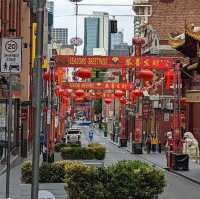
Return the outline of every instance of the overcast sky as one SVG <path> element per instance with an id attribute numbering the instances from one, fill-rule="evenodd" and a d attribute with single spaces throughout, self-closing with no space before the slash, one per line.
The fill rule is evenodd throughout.
<path id="1" fill-rule="evenodd" d="M 62 28 L 60 27 L 68 28 L 69 32 L 69 39 L 75 36 L 75 17 L 73 16 L 64 16 L 67 15 L 73 15 L 74 13 L 74 5 L 68 0 L 52 0 L 55 2 L 54 23 L 54 27 L 57 28 Z M 100 11 L 107 12 L 111 15 L 131 15 L 133 14 L 131 6 L 123 7 L 96 7 L 94 6 L 90 7 L 80 6 L 79 9 L 79 13 L 82 14 L 92 14 L 93 11 Z M 124 34 L 124 38 L 125 42 L 131 44 L 131 39 L 133 36 L 133 17 L 116 17 L 118 16 L 114 17 L 118 20 L 118 29 L 119 31 L 123 30 Z M 115 4 L 132 5 L 133 0 L 84 0 L 80 3 L 90 4 L 92 3 L 99 4 Z M 78 28 L 78 37 L 84 38 L 84 20 L 83 22 L 84 17 L 79 17 Z M 79 53 L 82 51 L 83 45 L 81 48 L 80 46 L 78 51 Z"/>

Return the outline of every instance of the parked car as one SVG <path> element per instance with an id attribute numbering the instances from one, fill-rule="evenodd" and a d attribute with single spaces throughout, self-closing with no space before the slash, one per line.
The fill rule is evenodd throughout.
<path id="1" fill-rule="evenodd" d="M 65 135 L 65 139 L 66 143 L 74 143 L 81 144 L 81 133 L 82 133 L 80 128 L 76 128 L 75 127 L 68 129 L 67 131 L 66 129 Z"/>

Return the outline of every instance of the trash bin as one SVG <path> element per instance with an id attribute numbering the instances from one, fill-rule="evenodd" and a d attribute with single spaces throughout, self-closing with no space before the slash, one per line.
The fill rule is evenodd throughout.
<path id="1" fill-rule="evenodd" d="M 189 169 L 189 156 L 188 154 L 184 154 L 172 153 L 172 168 L 175 170 L 184 171 L 188 171 Z"/>
<path id="2" fill-rule="evenodd" d="M 127 147 L 127 144 L 128 140 L 126 139 L 121 139 L 120 137 L 120 147 Z"/>
<path id="3" fill-rule="evenodd" d="M 135 154 L 143 154 L 143 150 L 142 143 L 133 143 L 132 146 L 132 153 Z"/>

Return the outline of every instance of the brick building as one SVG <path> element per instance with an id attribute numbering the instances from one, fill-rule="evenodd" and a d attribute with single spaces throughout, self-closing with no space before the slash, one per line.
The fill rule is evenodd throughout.
<path id="1" fill-rule="evenodd" d="M 31 31 L 31 11 L 30 7 L 28 3 L 22 0 L 0 0 L 0 40 L 3 38 L 21 38 L 22 47 L 21 52 L 22 52 L 21 67 L 21 72 L 11 75 L 14 80 L 14 88 L 12 91 L 13 100 L 13 104 L 12 137 L 12 141 L 11 139 L 13 149 L 18 148 L 23 142 L 24 144 L 23 140 L 27 140 L 30 132 L 30 107 L 26 107 L 24 111 L 22 105 L 30 100 L 30 87 L 31 53 L 31 39 L 30 35 Z M 6 115 L 9 111 L 3 109 L 7 102 L 7 92 L 4 92 L 7 90 L 7 86 L 2 83 L 0 87 L 1 87 L 0 99 L 1 103 L 1 116 L 5 121 L 5 129 L 2 122 L 1 124 L 1 143 L 3 144 L 6 139 L 3 135 L 6 131 L 7 127 Z M 0 72 L 1 79 L 7 80 L 8 76 L 8 73 L 4 73 Z M 24 138 L 21 140 L 22 136 Z"/>
<path id="2" fill-rule="evenodd" d="M 198 8 L 200 7 L 200 1 L 196 0 L 189 0 L 191 1 L 183 0 L 133 0 L 133 9 L 135 13 L 140 16 L 135 18 L 135 23 L 137 27 L 134 28 L 138 30 L 140 36 L 145 37 L 146 42 L 143 46 L 143 53 L 147 54 L 148 53 L 152 54 L 165 55 L 177 55 L 177 51 L 173 50 L 169 44 L 168 46 L 168 40 L 170 32 L 171 33 L 175 34 L 183 32 L 185 27 L 185 24 L 189 24 L 193 23 L 198 27 L 200 24 L 199 18 L 200 16 L 200 12 Z"/>
<path id="3" fill-rule="evenodd" d="M 184 86 L 183 90 L 183 94 L 187 93 L 187 89 L 194 89 L 191 87 L 192 83 L 199 76 L 197 71 L 199 67 L 199 58 L 197 55 L 192 58 L 190 55 L 192 51 L 197 51 L 196 48 L 199 41 L 197 40 L 190 40 L 196 44 L 192 46 L 188 46 L 186 42 L 182 49 L 176 48 L 177 46 L 172 45 L 171 41 L 169 41 L 170 35 L 173 37 L 178 35 L 179 37 L 183 37 L 185 32 L 188 25 L 193 24 L 196 26 L 200 26 L 200 13 L 199 9 L 200 5 L 200 0 L 189 0 L 191 1 L 183 0 L 133 0 L 133 10 L 140 16 L 136 18 L 136 23 L 140 25 L 137 28 L 140 36 L 145 37 L 145 43 L 142 48 L 143 54 L 152 54 L 164 56 L 169 56 L 182 57 L 182 63 L 185 67 L 184 70 L 188 72 L 188 68 L 195 69 L 194 72 L 190 71 L 189 76 L 195 74 L 195 78 L 192 80 L 187 78 L 187 80 L 183 80 Z M 148 120 L 144 125 L 148 132 L 157 132 L 164 143 L 165 141 L 165 134 L 171 127 L 172 118 L 169 110 L 164 109 L 164 106 L 162 111 L 160 108 L 156 108 Z M 200 123 L 197 116 L 200 106 L 197 102 L 187 105 L 186 112 L 186 118 L 185 122 L 184 127 L 194 133 L 197 138 L 200 138 Z M 156 121 L 157 116 L 160 120 Z M 177 44 L 177 40 L 173 42 Z M 195 64 L 196 68 L 192 65 Z M 185 82 L 189 82 L 186 85 Z M 162 103 L 160 106 L 162 107 Z"/>

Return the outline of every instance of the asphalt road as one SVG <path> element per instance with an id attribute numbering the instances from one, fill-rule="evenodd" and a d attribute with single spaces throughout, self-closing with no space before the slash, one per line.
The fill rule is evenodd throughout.
<path id="1" fill-rule="evenodd" d="M 200 185 L 199 185 L 188 180 L 182 177 L 176 175 L 165 170 L 164 171 L 166 175 L 167 182 L 167 186 L 163 194 L 159 196 L 159 199 L 200 199 Z M 105 165 L 113 164 L 113 163 L 118 161 L 121 160 L 137 160 L 139 159 L 143 161 L 143 160 L 138 157 L 137 155 L 131 154 L 127 151 L 124 149 L 119 148 L 109 142 L 108 138 L 103 138 L 102 133 L 100 133 L 97 129 L 94 138 L 94 142 L 98 142 L 103 144 L 105 145 L 107 149 L 107 153 L 105 161 Z M 84 127 L 82 139 L 83 139 L 84 144 L 86 144 L 88 140 L 88 132 L 89 128 Z"/>
<path id="2" fill-rule="evenodd" d="M 200 199 L 200 185 L 198 185 L 186 179 L 171 173 L 165 171 L 167 180 L 167 186 L 163 194 L 159 196 L 159 199 Z M 94 136 L 94 142 L 97 142 L 105 145 L 107 149 L 107 152 L 105 160 L 105 165 L 109 165 L 114 163 L 120 160 L 137 160 L 139 159 L 143 161 L 143 159 L 141 159 L 136 155 L 131 154 L 124 149 L 119 148 L 109 142 L 108 138 L 103 138 L 102 133 L 101 133 L 97 130 L 95 131 L 97 131 Z M 21 182 L 20 179 L 20 172 L 21 166 L 19 161 L 13 169 L 12 167 L 11 176 L 11 184 L 10 188 L 12 199 L 21 199 L 21 197 L 16 197 L 21 195 L 19 186 Z M 5 198 L 5 174 L 0 176 L 0 199 Z M 83 145 L 87 145 L 89 141 L 88 137 L 88 133 L 89 129 L 86 127 L 83 128 L 82 141 Z"/>

